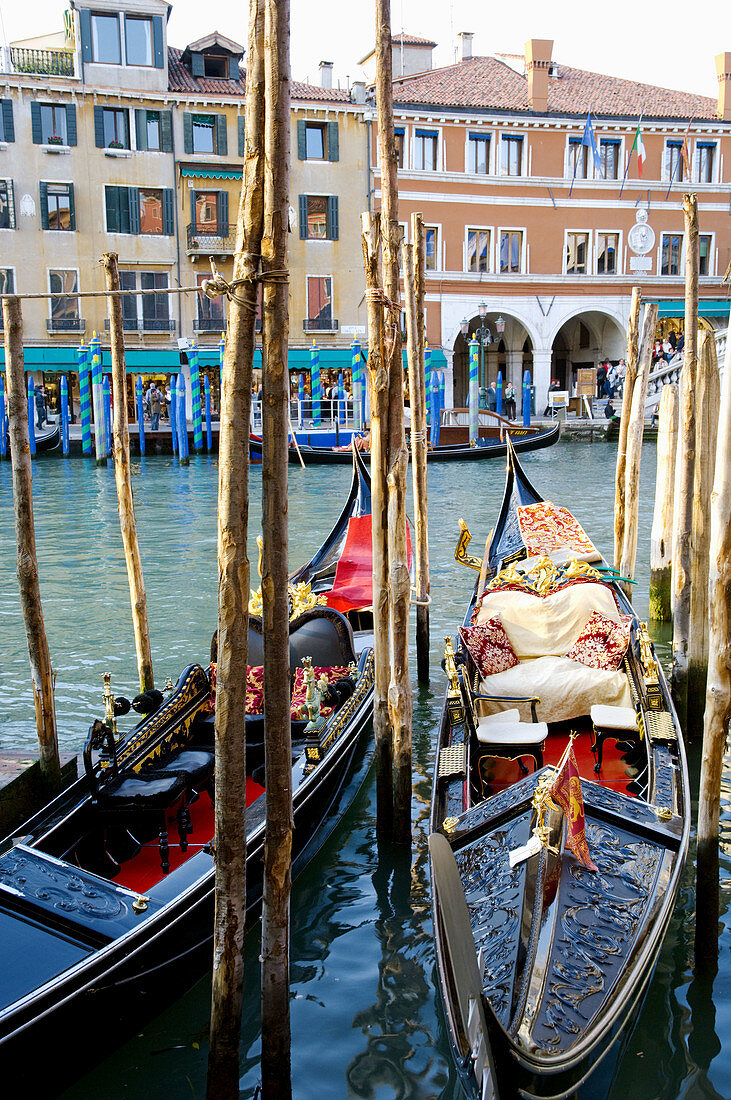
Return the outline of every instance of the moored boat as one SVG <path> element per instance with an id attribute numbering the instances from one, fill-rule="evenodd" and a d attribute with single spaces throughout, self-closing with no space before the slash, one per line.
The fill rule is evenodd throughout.
<path id="1" fill-rule="evenodd" d="M 690 799 L 682 733 L 645 625 L 640 623 L 615 574 L 568 511 L 543 500 L 525 476 L 511 448 L 503 503 L 483 560 L 468 558 L 466 529 L 458 547 L 459 559 L 481 571 L 455 648 L 448 638 L 444 660 L 449 682 L 440 727 L 432 803 L 430 849 L 438 979 L 452 1048 L 465 1092 L 470 1097 L 570 1097 L 586 1086 L 586 1095 L 603 1096 L 647 988 L 677 896 L 689 837 Z"/>

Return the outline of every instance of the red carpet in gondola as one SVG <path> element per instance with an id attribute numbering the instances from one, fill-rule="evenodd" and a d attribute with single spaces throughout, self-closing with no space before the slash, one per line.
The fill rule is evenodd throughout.
<path id="1" fill-rule="evenodd" d="M 373 601 L 372 580 L 372 539 L 371 514 L 358 517 L 353 517 L 349 520 L 345 544 L 337 566 L 333 587 L 327 598 L 327 605 L 345 614 L 352 610 L 370 607 Z M 410 531 L 407 526 L 407 551 L 409 568 L 411 567 L 412 551 Z"/>

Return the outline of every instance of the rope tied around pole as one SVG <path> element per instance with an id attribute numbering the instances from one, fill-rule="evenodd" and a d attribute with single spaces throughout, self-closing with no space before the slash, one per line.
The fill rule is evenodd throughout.
<path id="1" fill-rule="evenodd" d="M 234 300 L 255 314 L 258 308 L 257 304 L 246 301 L 235 293 L 236 288 L 243 286 L 255 286 L 261 283 L 269 282 L 276 283 L 289 283 L 289 273 L 288 269 L 253 272 L 237 279 L 228 282 L 218 270 L 214 261 L 210 259 L 212 278 L 203 280 L 200 288 L 209 299 L 214 299 L 220 296 L 225 296 L 230 300 Z M 255 264 L 259 257 L 251 253 L 240 253 Z"/>

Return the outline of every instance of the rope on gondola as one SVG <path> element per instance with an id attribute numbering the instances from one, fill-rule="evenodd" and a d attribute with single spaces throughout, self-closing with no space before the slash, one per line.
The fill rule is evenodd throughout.
<path id="1" fill-rule="evenodd" d="M 105 992 L 135 981 L 143 979 L 166 967 L 173 965 L 211 942 L 213 933 L 206 938 L 187 948 L 179 954 L 141 972 L 136 973 L 107 984 L 94 986 L 91 992 Z"/>

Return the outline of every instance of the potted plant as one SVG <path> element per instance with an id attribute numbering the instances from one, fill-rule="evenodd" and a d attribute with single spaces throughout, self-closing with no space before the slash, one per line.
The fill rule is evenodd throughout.
<path id="1" fill-rule="evenodd" d="M 123 149 L 124 147 L 123 143 L 118 140 L 113 140 L 108 143 L 108 148 L 113 149 Z"/>
<path id="2" fill-rule="evenodd" d="M 59 146 L 64 144 L 63 138 L 58 135 L 54 134 L 47 139 L 47 145 L 54 145 Z"/>

